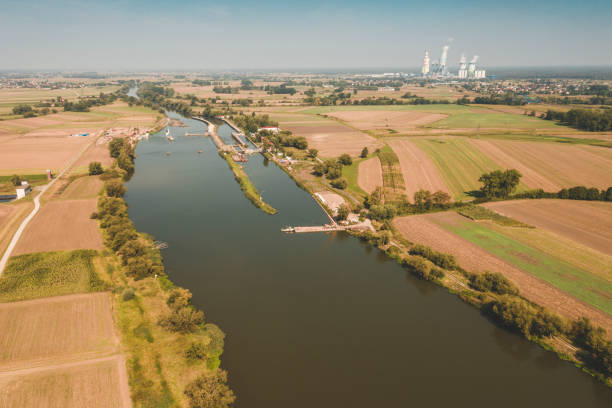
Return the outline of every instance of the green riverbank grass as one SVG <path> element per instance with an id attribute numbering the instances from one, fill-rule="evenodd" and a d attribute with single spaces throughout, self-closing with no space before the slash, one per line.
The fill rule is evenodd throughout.
<path id="1" fill-rule="evenodd" d="M 578 268 L 562 260 L 530 247 L 499 232 L 489 228 L 479 223 L 471 222 L 466 220 L 457 225 L 453 225 L 441 223 L 444 228 L 471 242 L 512 265 L 537 277 L 547 282 L 561 290 L 607 313 L 612 315 L 612 301 L 607 294 L 612 293 L 612 283 Z"/>
<path id="2" fill-rule="evenodd" d="M 229 154 L 221 152 L 219 154 L 225 159 L 235 176 L 236 181 L 239 183 L 241 189 L 249 200 L 257 207 L 268 214 L 272 215 L 277 213 L 277 210 L 262 200 L 261 196 L 259 192 L 252 183 L 240 165 L 233 160 Z"/>
<path id="3" fill-rule="evenodd" d="M 91 250 L 76 250 L 72 251 L 44 252 L 28 254 L 12 257 L 0 279 L 0 302 L 11 302 L 46 297 L 99 291 L 107 289 L 107 283 L 100 279 L 93 262 L 94 258 L 99 255 L 97 251 Z"/>
<path id="4" fill-rule="evenodd" d="M 462 215 L 473 220 L 490 220 L 499 225 L 511 227 L 530 228 L 534 228 L 534 227 L 497 213 L 485 207 L 470 204 L 456 209 L 457 212 Z"/>

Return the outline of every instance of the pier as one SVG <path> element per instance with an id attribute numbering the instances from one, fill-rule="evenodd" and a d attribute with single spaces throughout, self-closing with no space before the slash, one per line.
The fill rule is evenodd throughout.
<path id="1" fill-rule="evenodd" d="M 332 232 L 336 231 L 357 230 L 362 231 L 369 230 L 373 230 L 370 220 L 368 220 L 355 224 L 348 225 L 328 224 L 317 226 L 294 226 L 286 227 L 281 229 L 282 232 L 291 233 L 300 233 L 323 232 Z"/>

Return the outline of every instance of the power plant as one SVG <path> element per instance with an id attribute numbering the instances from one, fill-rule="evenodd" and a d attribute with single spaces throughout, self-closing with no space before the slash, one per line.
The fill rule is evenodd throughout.
<path id="1" fill-rule="evenodd" d="M 468 66 L 465 54 L 462 54 L 459 63 L 459 67 L 456 75 L 449 73 L 447 67 L 447 59 L 450 46 L 447 44 L 442 47 L 441 55 L 439 61 L 430 62 L 429 50 L 425 50 L 421 72 L 423 77 L 434 79 L 451 78 L 455 78 L 465 80 L 483 79 L 486 78 L 486 71 L 483 69 L 476 69 L 476 63 L 478 60 L 478 55 L 474 55 Z"/>

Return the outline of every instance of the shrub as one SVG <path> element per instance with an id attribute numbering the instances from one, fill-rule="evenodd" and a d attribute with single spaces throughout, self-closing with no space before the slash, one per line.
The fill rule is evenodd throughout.
<path id="1" fill-rule="evenodd" d="M 123 291 L 122 296 L 123 301 L 128 301 L 134 299 L 135 295 L 134 291 L 132 288 L 128 288 Z"/>
<path id="2" fill-rule="evenodd" d="M 187 350 L 185 354 L 187 359 L 193 361 L 198 360 L 202 360 L 206 358 L 206 347 L 203 343 L 199 342 L 197 343 L 191 343 L 190 347 Z"/>
<path id="3" fill-rule="evenodd" d="M 350 212 L 349 208 L 344 204 L 341 204 L 338 209 L 337 212 L 337 216 L 338 220 L 346 220 Z"/>
<path id="4" fill-rule="evenodd" d="M 406 268 L 413 274 L 421 279 L 432 281 L 438 279 L 444 278 L 444 272 L 438 268 L 433 267 L 429 264 L 422 258 L 417 256 L 405 258 L 402 262 L 402 266 Z"/>
<path id="5" fill-rule="evenodd" d="M 512 330 L 520 332 L 526 336 L 550 336 L 565 332 L 567 329 L 564 322 L 560 317 L 549 312 L 540 307 L 531 304 L 525 300 L 519 297 L 510 295 L 503 295 L 499 299 L 486 303 L 483 307 L 483 312 L 493 318 L 504 326 Z"/>
<path id="6" fill-rule="evenodd" d="M 361 152 L 360 155 L 361 158 L 366 158 L 368 156 L 369 152 L 367 147 L 364 147 Z"/>
<path id="7" fill-rule="evenodd" d="M 89 167 L 89 175 L 99 175 L 103 173 L 103 169 L 101 163 L 99 162 L 90 162 Z"/>
<path id="8" fill-rule="evenodd" d="M 442 268 L 447 269 L 457 269 L 458 265 L 454 256 L 448 254 L 444 254 L 436 251 L 428 247 L 421 245 L 415 245 L 410 248 L 409 253 L 412 255 L 416 255 L 420 256 L 429 260 L 436 265 Z"/>
<path id="9" fill-rule="evenodd" d="M 192 408 L 226 408 L 231 406 L 234 402 L 236 398 L 227 384 L 227 373 L 223 370 L 215 370 L 214 372 L 203 375 L 187 385 L 184 392 L 187 397 Z"/>
<path id="10" fill-rule="evenodd" d="M 194 332 L 198 330 L 200 326 L 204 321 L 204 315 L 202 311 L 198 311 L 191 307 L 183 307 L 175 309 L 168 315 L 159 321 L 160 325 L 168 330 L 176 332 L 187 333 Z"/>
<path id="11" fill-rule="evenodd" d="M 124 147 L 125 141 L 124 139 L 119 138 L 115 138 L 110 141 L 109 146 L 109 150 L 111 157 L 116 158 L 118 158 L 120 154 Z"/>
<path id="12" fill-rule="evenodd" d="M 168 306 L 174 309 L 182 308 L 183 307 L 187 307 L 190 303 L 192 297 L 192 293 L 187 289 L 181 288 L 177 288 L 172 290 L 168 298 L 167 302 Z"/>
<path id="13" fill-rule="evenodd" d="M 383 204 L 385 205 L 377 204 L 379 205 L 374 205 L 370 207 L 370 218 L 380 221 L 391 219 L 396 215 L 396 208 L 391 204 Z"/>
<path id="14" fill-rule="evenodd" d="M 330 167 L 327 169 L 326 178 L 329 180 L 334 180 L 340 178 L 342 174 L 341 168 L 335 167 Z"/>
<path id="15" fill-rule="evenodd" d="M 347 186 L 347 181 L 343 178 L 339 178 L 331 181 L 331 186 L 338 189 L 345 189 Z M 329 178 L 329 173 L 328 176 Z"/>
<path id="16" fill-rule="evenodd" d="M 117 198 L 121 197 L 125 194 L 126 190 L 125 186 L 120 181 L 114 180 L 113 181 L 109 181 L 105 183 L 106 196 L 111 197 L 117 197 Z"/>
<path id="17" fill-rule="evenodd" d="M 470 277 L 470 286 L 475 289 L 481 291 L 490 291 L 499 294 L 508 294 L 515 295 L 519 293 L 518 288 L 509 280 L 500 273 L 485 272 L 480 274 L 475 274 Z"/>

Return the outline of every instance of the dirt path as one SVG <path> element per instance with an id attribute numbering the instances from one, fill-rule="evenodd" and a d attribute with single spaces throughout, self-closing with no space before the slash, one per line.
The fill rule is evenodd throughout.
<path id="1" fill-rule="evenodd" d="M 422 189 L 434 192 L 439 190 L 450 193 L 436 167 L 427 155 L 413 143 L 407 139 L 389 139 L 388 143 L 392 148 L 399 158 L 408 197 L 412 199 L 415 192 Z"/>
<path id="2" fill-rule="evenodd" d="M 382 168 L 378 157 L 374 157 L 363 161 L 359 164 L 358 171 L 358 186 L 370 194 L 378 187 L 382 187 L 383 185 Z"/>

